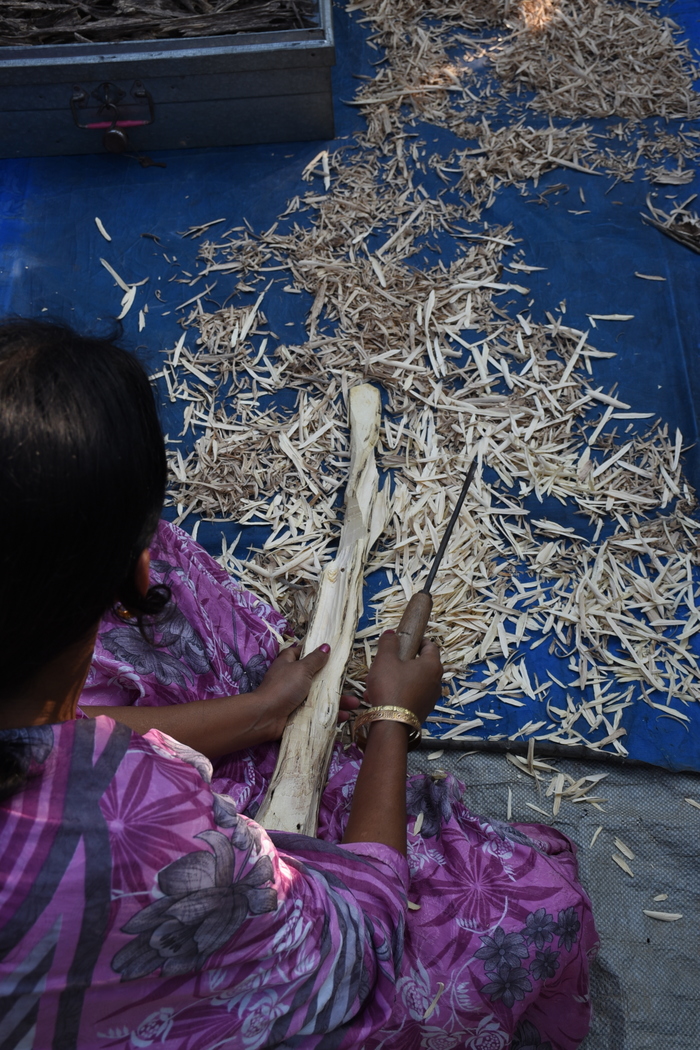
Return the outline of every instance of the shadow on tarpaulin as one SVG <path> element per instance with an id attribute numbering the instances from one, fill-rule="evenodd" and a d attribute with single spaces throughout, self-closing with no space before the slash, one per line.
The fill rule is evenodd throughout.
<path id="1" fill-rule="evenodd" d="M 379 55 L 368 44 L 364 30 L 337 5 L 334 11 L 337 63 L 333 75 L 337 138 L 331 143 L 297 143 L 154 153 L 159 166 L 143 167 L 133 158 L 106 155 L 0 160 L 0 313 L 61 319 L 89 331 L 106 332 L 112 329 L 122 293 L 99 261 L 104 256 L 128 282 L 151 277 L 123 324 L 126 344 L 137 348 L 149 371 L 158 372 L 161 351 L 172 347 L 180 334 L 178 306 L 192 294 L 187 285 L 171 281 L 182 266 L 194 273 L 197 243 L 182 239 L 180 231 L 223 217 L 227 228 L 247 220 L 255 231 L 271 227 L 289 199 L 309 189 L 300 172 L 324 145 L 337 149 L 364 125 L 359 112 L 343 103 L 354 96 L 359 76 L 372 76 Z M 543 177 L 539 190 L 560 182 L 568 187 L 538 203 L 512 189 L 501 192 L 486 216 L 490 225 L 512 223 L 528 264 L 545 268 L 527 275 L 534 321 L 543 321 L 566 300 L 564 323 L 583 330 L 592 328 L 587 314 L 633 314 L 631 322 L 600 322 L 590 337 L 595 346 L 618 356 L 596 363 L 595 385 L 612 389 L 637 412 L 651 412 L 684 434 L 686 477 L 700 491 L 700 451 L 696 405 L 700 405 L 700 257 L 641 223 L 640 214 L 651 185 L 640 178 L 613 186 L 611 179 L 558 170 Z M 700 770 L 700 714 L 692 704 L 683 710 L 692 718 L 688 729 L 637 703 L 624 712 L 625 746 L 632 757 L 668 768 Z M 310 297 L 282 294 L 279 281 L 264 302 L 270 329 L 289 344 L 303 342 Z M 238 537 L 237 555 L 263 544 L 266 533 L 261 527 L 202 521 L 197 538 L 214 555 Z M 692 46 L 700 47 L 700 10 L 695 0 L 680 0 L 663 8 L 683 29 Z M 447 152 L 460 142 L 448 132 L 425 125 L 419 129 L 429 151 Z M 165 432 L 177 439 L 182 428 L 182 404 L 163 397 L 162 413 Z M 531 712 L 499 706 L 499 732 L 514 733 Z M 686 187 L 660 187 L 657 203 L 669 206 L 700 189 L 700 177 Z M 537 513 L 581 530 L 581 519 L 553 500 Z M 536 671 L 562 676 L 562 663 L 541 648 L 531 656 Z M 430 193 L 444 188 L 430 169 L 422 178 Z M 96 229 L 94 218 L 99 215 L 113 239 L 108 245 Z M 211 297 L 222 302 L 231 291 L 222 280 Z M 138 332 L 138 308 L 149 304 L 145 330 Z M 664 282 L 647 282 L 633 276 L 637 272 L 663 276 Z M 368 587 L 368 597 L 386 583 L 378 573 Z M 542 704 L 532 703 L 531 718 L 541 718 Z M 183 524 L 191 530 L 197 518 L 192 514 Z"/>

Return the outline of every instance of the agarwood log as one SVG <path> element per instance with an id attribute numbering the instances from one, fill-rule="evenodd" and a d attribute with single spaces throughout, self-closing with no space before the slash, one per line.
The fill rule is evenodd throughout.
<path id="1" fill-rule="evenodd" d="M 325 642 L 332 647 L 327 665 L 314 681 L 306 701 L 290 716 L 282 738 L 277 765 L 266 796 L 256 818 L 265 828 L 315 836 L 317 829 L 319 807 L 335 737 L 339 700 L 361 608 L 365 562 L 370 548 L 385 527 L 387 514 L 386 488 L 378 492 L 378 476 L 374 455 L 379 432 L 381 410 L 379 393 L 373 386 L 366 384 L 350 389 L 349 416 L 351 432 L 351 453 L 349 479 L 346 490 L 345 515 L 336 558 L 323 571 L 318 595 L 303 650 L 304 655 Z"/>

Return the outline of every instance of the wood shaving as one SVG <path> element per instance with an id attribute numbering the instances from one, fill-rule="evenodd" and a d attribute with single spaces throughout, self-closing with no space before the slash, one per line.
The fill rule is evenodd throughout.
<path id="1" fill-rule="evenodd" d="M 632 871 L 624 858 L 618 854 L 612 854 L 612 858 L 615 863 L 627 874 L 631 877 L 634 877 L 634 873 Z"/>
<path id="2" fill-rule="evenodd" d="M 630 848 L 623 843 L 619 838 L 615 838 L 614 843 L 617 849 L 629 860 L 635 860 L 635 855 Z"/>
<path id="3" fill-rule="evenodd" d="M 95 220 L 94 220 L 98 230 L 103 237 L 106 241 L 111 242 L 112 238 L 111 237 L 105 228 L 104 225 L 99 217 L 95 217 Z"/>
<path id="4" fill-rule="evenodd" d="M 445 984 L 442 982 L 438 982 L 438 990 L 430 1004 L 427 1008 L 422 1019 L 426 1020 L 431 1016 L 435 1009 L 439 1000 L 445 989 Z"/>
<path id="5" fill-rule="evenodd" d="M 266 526 L 268 537 L 252 557 L 224 543 L 220 561 L 245 586 L 282 610 L 303 634 L 321 571 L 333 554 L 339 533 L 338 502 L 347 474 L 349 450 L 345 403 L 350 387 L 367 380 L 381 387 L 386 405 L 377 461 L 392 478 L 390 521 L 367 566 L 375 592 L 348 669 L 348 683 L 360 691 L 380 632 L 396 625 L 411 594 L 421 586 L 475 449 L 481 465 L 436 580 L 431 634 L 442 647 L 448 693 L 430 725 L 437 738 L 467 739 L 472 729 L 499 739 L 497 720 L 525 708 L 513 737 L 625 754 L 625 711 L 642 702 L 653 718 L 689 723 L 686 709 L 700 699 L 698 549 L 695 495 L 682 472 L 683 434 L 631 407 L 623 390 L 606 390 L 595 374 L 596 363 L 613 355 L 557 315 L 533 321 L 526 275 L 530 269 L 513 226 L 488 225 L 483 218 L 502 186 L 519 184 L 528 194 L 555 165 L 615 172 L 622 178 L 644 163 L 693 154 L 697 144 L 685 132 L 649 131 L 643 148 L 631 149 L 639 130 L 629 120 L 609 129 L 616 146 L 606 153 L 589 125 L 528 118 L 511 84 L 490 89 L 473 69 L 454 66 L 447 53 L 456 40 L 473 56 L 494 57 L 491 74 L 503 77 L 498 58 L 526 32 L 526 4 L 437 4 L 430 15 L 408 0 L 368 0 L 350 6 L 368 21 L 371 45 L 385 48 L 385 59 L 357 96 L 368 126 L 351 145 L 320 153 L 303 169 L 301 190 L 268 230 L 226 226 L 221 218 L 182 232 L 199 243 L 197 266 L 175 276 L 184 286 L 178 311 L 183 330 L 159 371 L 167 399 L 183 405 L 183 430 L 169 445 L 170 495 L 179 525 L 195 514 L 206 520 Z M 670 71 L 664 102 L 660 66 L 644 97 L 657 115 L 676 113 L 691 77 L 674 29 L 654 13 L 631 11 L 639 19 L 640 69 L 663 46 Z M 562 2 L 541 32 L 570 33 L 569 48 L 586 46 L 596 10 L 604 33 L 631 26 L 626 9 L 596 1 L 575 33 L 565 21 L 577 7 Z M 306 314 L 306 339 L 286 343 L 271 328 L 270 285 Z M 429 156 L 413 122 L 448 128 L 467 142 L 449 157 Z M 565 782 L 554 803 L 604 804 L 591 783 Z M 574 533 L 531 505 L 554 499 L 581 523 Z M 558 677 L 538 671 L 538 645 L 560 659 Z M 431 195 L 420 178 L 429 165 L 445 183 L 445 190 Z M 507 758 L 536 782 L 547 765 Z M 544 35 L 533 52 L 533 62 L 550 52 Z M 568 189 L 563 183 L 548 188 L 544 203 Z M 102 261 L 126 295 L 134 289 Z M 509 123 L 497 116 L 504 98 L 513 113 Z M 505 31 L 507 17 L 519 19 L 517 32 Z M 617 165 L 628 146 L 637 159 Z M 450 262 L 442 259 L 440 244 L 450 242 Z M 685 70 L 682 92 L 673 70 Z M 619 420 L 634 428 L 622 439 Z M 643 36 L 653 22 L 653 47 Z"/>
<path id="6" fill-rule="evenodd" d="M 598 826 L 595 831 L 591 840 L 589 848 L 593 848 L 599 836 L 603 829 L 603 826 Z"/>
<path id="7" fill-rule="evenodd" d="M 690 198 L 667 213 L 654 205 L 651 196 L 647 196 L 646 202 L 649 214 L 641 213 L 645 223 L 653 226 L 665 235 L 683 244 L 693 251 L 700 253 L 700 217 L 696 212 L 688 210 L 687 205 L 693 201 L 697 195 L 693 194 Z"/>
<path id="8" fill-rule="evenodd" d="M 593 314 L 588 314 L 589 319 L 594 320 L 619 321 L 629 321 L 633 319 L 635 315 L 625 314 L 609 314 L 605 315 Z"/>
<path id="9" fill-rule="evenodd" d="M 526 806 L 536 812 L 550 819 L 552 815 L 542 808 L 532 803 L 525 803 Z"/>

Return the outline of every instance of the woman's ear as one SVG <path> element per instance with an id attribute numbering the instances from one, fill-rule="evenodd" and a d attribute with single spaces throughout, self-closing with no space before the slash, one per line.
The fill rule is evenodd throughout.
<path id="1" fill-rule="evenodd" d="M 147 595 L 150 585 L 150 551 L 146 549 L 141 552 L 136 564 L 134 574 L 134 585 L 137 593 L 143 597 Z"/>

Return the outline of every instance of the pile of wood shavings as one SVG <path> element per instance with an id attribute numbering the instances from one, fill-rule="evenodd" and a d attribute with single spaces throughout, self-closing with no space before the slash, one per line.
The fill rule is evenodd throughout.
<path id="1" fill-rule="evenodd" d="M 564 116 L 620 116 L 638 119 L 658 115 L 671 118 L 686 118 L 698 115 L 698 99 L 690 82 L 691 57 L 687 46 L 673 38 L 679 27 L 668 18 L 659 18 L 637 5 L 601 0 L 526 0 L 514 5 L 506 23 L 514 32 L 492 58 L 495 70 L 502 83 L 536 91 L 531 107 Z"/>
<path id="2" fill-rule="evenodd" d="M 379 632 L 396 624 L 410 595 L 424 577 L 474 449 L 495 474 L 480 472 L 438 578 L 431 633 L 443 644 L 449 690 L 436 712 L 441 738 L 468 739 L 474 731 L 498 736 L 501 706 L 541 710 L 513 736 L 625 752 L 623 712 L 634 703 L 650 704 L 655 716 L 689 722 L 683 707 L 700 698 L 700 672 L 692 644 L 700 625 L 694 571 L 699 527 L 689 516 L 696 504 L 681 472 L 682 435 L 652 420 L 640 433 L 640 413 L 594 380 L 595 360 L 607 356 L 559 317 L 537 325 L 529 314 L 528 270 L 511 228 L 472 227 L 505 184 L 529 189 L 552 167 L 606 170 L 628 179 L 642 160 L 660 164 L 670 152 L 680 166 L 696 149 L 691 132 L 661 138 L 629 121 L 610 131 L 628 152 L 601 151 L 588 123 L 530 127 L 506 89 L 475 91 L 476 80 L 448 57 L 456 32 L 503 24 L 515 5 L 431 5 L 429 25 L 425 8 L 400 0 L 360 5 L 389 58 L 358 98 L 369 122 L 356 151 L 321 152 L 303 173 L 314 188 L 289 202 L 278 223 L 262 233 L 210 223 L 187 232 L 202 241 L 199 272 L 181 278 L 193 287 L 181 305 L 185 330 L 160 372 L 172 399 L 185 401 L 185 431 L 197 438 L 191 454 L 172 453 L 173 497 L 181 522 L 190 515 L 268 525 L 272 534 L 252 562 L 226 549 L 221 562 L 247 586 L 279 606 L 303 631 L 321 567 L 331 556 L 338 533 L 337 498 L 346 476 L 349 449 L 345 405 L 350 385 L 370 379 L 386 390 L 387 402 L 379 453 L 380 466 L 394 474 L 392 519 L 368 570 L 385 572 L 386 587 L 376 596 L 376 622 L 359 634 L 348 678 L 360 688 Z M 420 183 L 426 165 L 424 143 L 406 127 L 407 119 L 450 127 L 476 146 L 428 161 L 447 183 L 455 173 L 465 196 L 430 195 Z M 284 345 L 269 328 L 265 310 L 271 280 L 309 305 L 304 345 Z M 577 532 L 530 511 L 532 498 L 552 497 L 590 523 Z M 545 643 L 567 672 L 535 671 L 529 651 Z M 447 239 L 456 260 L 416 269 L 423 247 L 438 254 Z M 292 411 L 266 400 L 283 390 L 297 399 Z M 507 98 L 514 118 L 502 128 L 494 114 Z M 208 307 L 211 301 L 230 302 L 254 294 L 246 306 Z"/>
<path id="3" fill-rule="evenodd" d="M 585 776 L 576 779 L 547 762 L 534 758 L 534 741 L 531 737 L 527 758 L 507 753 L 506 758 L 518 772 L 532 778 L 537 789 L 540 804 L 524 803 L 528 808 L 553 820 L 557 818 L 563 800 L 573 804 L 588 804 L 601 811 L 603 806 L 608 800 L 598 794 L 600 783 L 610 775 L 604 772 Z M 507 819 L 512 820 L 512 792 L 509 787 L 507 802 Z M 549 775 L 549 783 L 543 793 L 541 790 L 541 782 Z M 551 813 L 544 808 L 547 799 L 551 799 Z M 593 846 L 598 835 L 603 829 L 599 827 L 590 845 Z"/>
<path id="4" fill-rule="evenodd" d="M 593 377 L 593 362 L 604 355 L 581 333 L 554 319 L 542 326 L 529 320 L 522 263 L 510 228 L 473 233 L 459 225 L 458 207 L 382 180 L 376 156 L 345 164 L 335 155 L 313 169 L 330 188 L 291 202 L 288 212 L 309 209 L 312 223 L 253 235 L 245 226 L 201 245 L 200 290 L 186 322 L 187 330 L 164 369 L 174 398 L 186 398 L 185 426 L 198 436 L 191 456 L 171 459 L 180 520 L 190 514 L 270 525 L 273 533 L 258 558 L 244 563 L 228 550 L 222 561 L 247 585 L 304 625 L 320 568 L 331 555 L 338 524 L 334 495 L 345 479 L 348 449 L 344 402 L 349 386 L 368 379 L 381 383 L 388 398 L 379 453 L 380 467 L 395 471 L 391 522 L 368 569 L 386 571 L 389 583 L 376 597 L 377 622 L 359 634 L 350 681 L 361 685 L 378 632 L 396 624 L 407 599 L 424 577 L 474 448 L 498 476 L 489 484 L 482 475 L 473 487 L 435 588 L 433 633 L 444 647 L 450 694 L 439 710 L 444 738 L 466 739 L 476 729 L 498 730 L 499 710 L 487 710 L 493 693 L 503 705 L 522 707 L 527 699 L 541 701 L 541 717 L 527 721 L 515 736 L 612 748 L 624 755 L 622 714 L 638 694 L 661 714 L 686 722 L 683 705 L 700 697 L 700 671 L 689 641 L 700 629 L 692 570 L 697 561 L 697 524 L 688 517 L 694 498 L 681 476 L 682 437 L 655 422 L 647 432 L 619 435 L 604 429 L 612 420 L 627 431 L 638 417 L 620 397 L 600 389 Z M 282 272 L 288 294 L 309 293 L 308 340 L 301 346 L 274 346 L 263 312 L 268 281 Z M 590 539 L 527 511 L 523 502 L 531 493 L 577 507 L 595 527 Z M 423 239 L 446 235 L 462 239 L 465 247 L 455 262 L 418 271 L 409 264 Z M 202 301 L 213 294 L 212 281 L 232 275 L 245 293 L 265 283 L 252 307 L 205 311 Z M 568 661 L 569 680 L 534 677 L 526 653 L 543 642 Z M 295 412 L 260 407 L 261 394 L 296 389 Z M 365 245 L 370 230 L 383 230 L 380 246 L 371 253 Z M 614 534 L 598 545 L 600 530 L 611 517 L 617 522 Z M 565 692 L 564 705 L 551 699 L 552 682 Z M 682 622 L 682 635 L 669 639 L 664 632 Z M 516 296 L 515 318 L 503 306 Z"/>
<path id="5" fill-rule="evenodd" d="M 504 185 L 515 185 L 524 190 L 530 184 L 536 188 L 542 175 L 558 167 L 600 174 L 580 161 L 581 156 L 594 152 L 596 145 L 591 135 L 592 129 L 587 125 L 559 127 L 550 124 L 542 128 L 528 127 L 522 119 L 513 125 L 493 128 L 484 117 L 478 131 L 479 146 L 475 149 L 456 150 L 444 161 L 438 157 L 431 157 L 430 164 L 447 183 L 451 172 L 459 173 L 458 187 L 474 202 L 468 217 L 479 218 L 482 206 L 488 208 L 494 203 L 497 191 Z"/>
<path id="6" fill-rule="evenodd" d="M 699 69 L 674 23 L 653 13 L 654 4 L 635 5 L 609 0 L 494 0 L 477 4 L 434 2 L 427 7 L 410 0 L 364 0 L 350 6 L 371 29 L 370 43 L 386 55 L 374 78 L 359 91 L 355 104 L 360 105 L 368 120 L 368 140 L 387 153 L 394 150 L 402 156 L 408 127 L 424 120 L 466 139 L 476 138 L 476 150 L 489 157 L 489 176 L 506 185 L 519 182 L 517 157 L 529 144 L 515 144 L 513 167 L 508 149 L 491 156 L 493 129 L 482 122 L 485 116 L 512 127 L 529 115 L 531 121 L 544 112 L 551 119 L 617 116 L 630 119 L 624 133 L 630 148 L 623 150 L 618 126 L 597 134 L 598 147 L 584 123 L 575 131 L 587 140 L 557 154 L 563 159 L 612 174 L 628 182 L 639 167 L 649 167 L 651 180 L 681 184 L 693 177 L 685 162 L 698 159 L 698 141 L 680 127 L 670 129 L 666 121 L 696 116 L 700 106 L 693 84 Z M 542 150 L 528 158 L 532 178 L 554 166 Z M 679 163 L 674 177 L 660 161 L 670 155 Z M 559 127 L 560 131 L 571 136 L 573 127 Z M 612 148 L 599 140 L 610 137 Z"/>
<path id="7" fill-rule="evenodd" d="M 647 196 L 647 207 L 650 214 L 641 213 L 643 220 L 663 233 L 694 251 L 700 254 L 700 216 L 695 212 L 689 210 L 687 206 L 696 199 L 697 194 L 693 194 L 681 204 L 673 207 L 669 214 L 654 205 L 651 196 Z"/>

